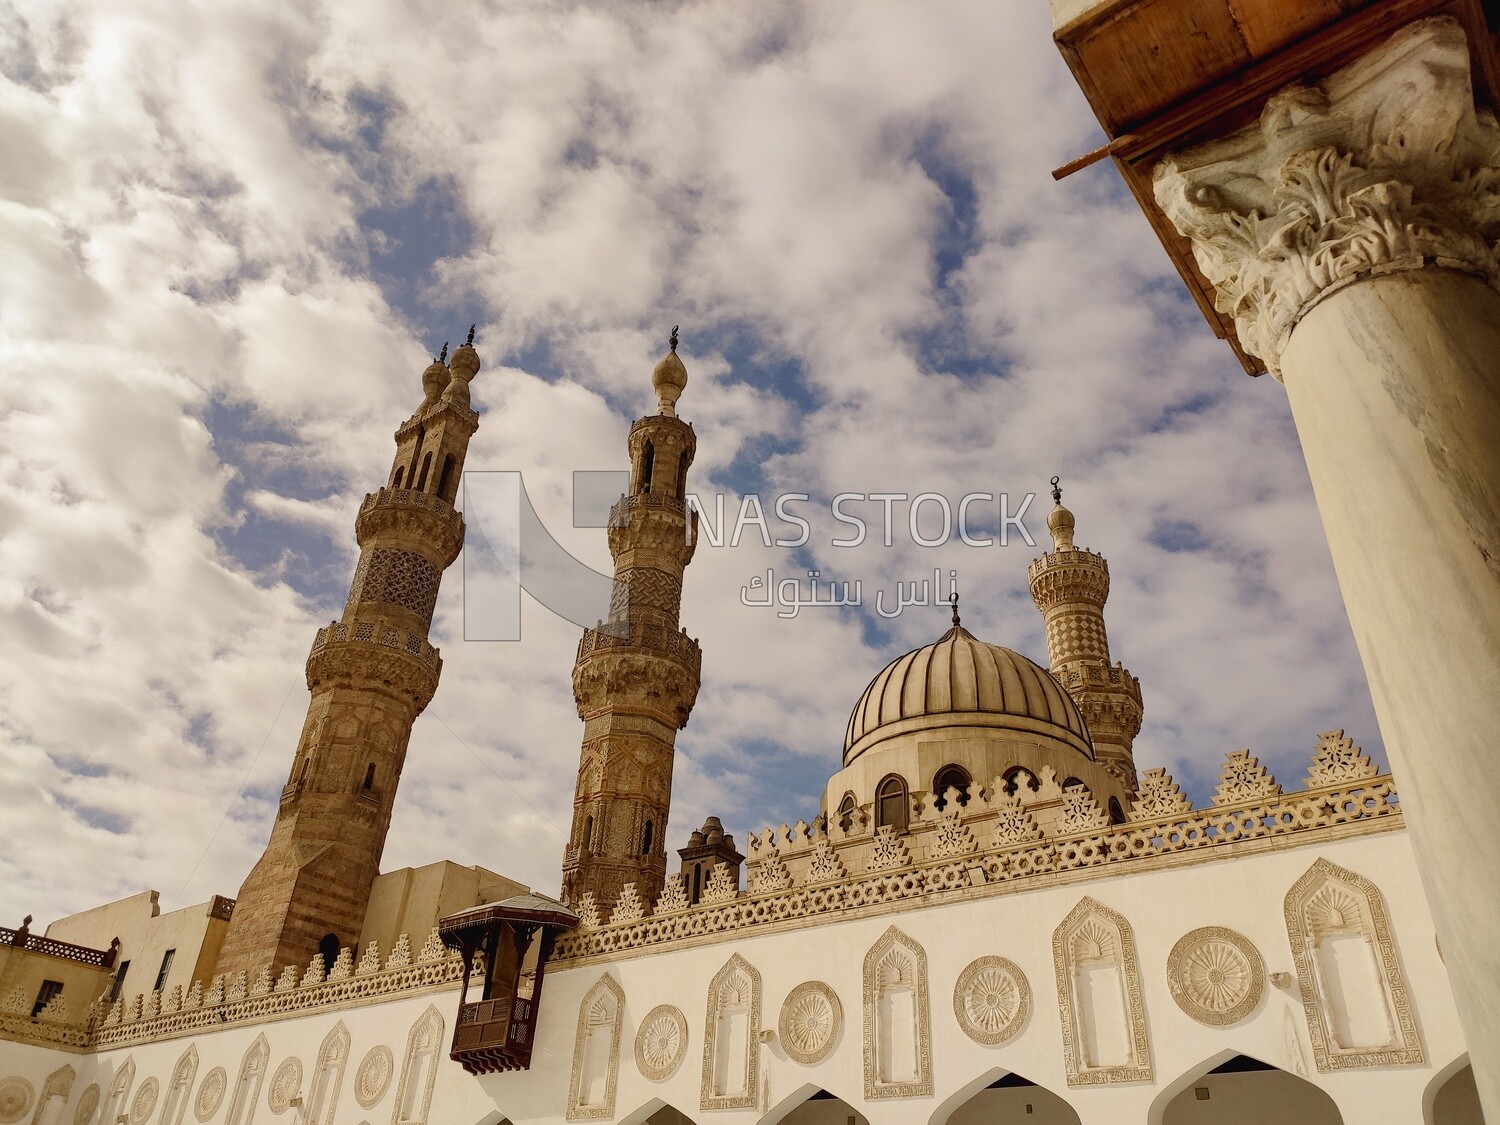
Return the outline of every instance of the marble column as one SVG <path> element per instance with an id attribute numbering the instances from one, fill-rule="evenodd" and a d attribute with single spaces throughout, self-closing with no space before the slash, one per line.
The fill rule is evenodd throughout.
<path id="1" fill-rule="evenodd" d="M 1286 89 L 1269 100 L 1258 123 L 1231 136 L 1168 156 L 1155 168 L 1156 201 L 1193 246 L 1197 263 L 1217 290 L 1218 308 L 1234 318 L 1240 340 L 1284 384 L 1434 915 L 1486 1114 L 1500 1122 L 1500 551 L 1500 130 L 1492 113 L 1475 109 L 1466 36 L 1453 19 L 1415 22 L 1320 84 Z"/>

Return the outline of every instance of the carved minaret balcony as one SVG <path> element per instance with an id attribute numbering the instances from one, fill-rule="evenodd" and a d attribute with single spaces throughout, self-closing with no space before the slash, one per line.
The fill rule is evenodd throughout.
<path id="1" fill-rule="evenodd" d="M 601 908 L 610 909 L 627 883 L 634 883 L 642 901 L 654 902 L 664 884 L 666 861 L 665 840 L 676 731 L 686 725 L 699 688 L 700 648 L 679 626 L 682 580 L 696 543 L 696 520 L 685 501 L 686 476 L 697 446 L 694 431 L 676 417 L 675 404 L 688 378 L 677 352 L 674 328 L 671 352 L 656 365 L 652 379 L 659 398 L 659 412 L 634 422 L 628 439 L 632 466 L 630 492 L 614 506 L 608 535 L 616 572 L 609 619 L 583 633 L 574 670 L 574 693 L 584 730 L 572 829 L 564 858 L 563 895 L 574 904 L 590 893 Z"/>
<path id="2" fill-rule="evenodd" d="M 1061 504 L 1061 490 L 1053 478 L 1055 507 L 1048 517 L 1048 526 L 1056 549 L 1033 561 L 1029 569 L 1030 588 L 1035 603 L 1044 616 L 1051 671 L 1076 702 L 1087 724 L 1098 760 L 1134 794 L 1137 785 L 1132 743 L 1140 728 L 1143 712 L 1139 681 L 1117 662 L 1111 663 L 1103 612 L 1110 583 L 1107 561 L 1100 555 L 1074 546 L 1074 515 Z"/>
<path id="3" fill-rule="evenodd" d="M 396 433 L 396 454 L 388 485 L 365 497 L 355 524 L 361 551 L 342 618 L 318 631 L 305 667 L 311 702 L 268 846 L 242 887 L 220 957 L 218 972 L 255 974 L 264 967 L 305 966 L 319 950 L 328 954 L 357 943 L 372 883 L 377 873 L 413 722 L 431 700 L 438 683 L 443 661 L 427 639 L 442 575 L 461 550 L 465 524 L 453 507 L 468 445 L 479 421 L 469 402 L 469 384 L 481 366 L 471 340 L 431 364 L 423 374 L 424 401 Z"/>

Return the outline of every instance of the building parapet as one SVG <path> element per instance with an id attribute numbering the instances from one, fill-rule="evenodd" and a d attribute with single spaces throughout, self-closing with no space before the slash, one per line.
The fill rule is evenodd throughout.
<path id="1" fill-rule="evenodd" d="M 20 929 L 0 928 L 0 945 L 8 945 L 32 952 L 105 969 L 112 968 L 118 946 L 112 946 L 107 950 L 100 950 L 55 940 L 29 932 L 29 917 Z"/>
<path id="2" fill-rule="evenodd" d="M 698 642 L 688 635 L 685 629 L 675 630 L 668 627 L 639 621 L 624 623 L 601 623 L 597 628 L 586 628 L 580 640 L 577 655 L 577 663 L 598 652 L 621 650 L 637 650 L 675 660 L 696 677 L 701 664 L 701 650 Z"/>
<path id="3" fill-rule="evenodd" d="M 377 620 L 356 620 L 352 622 L 334 622 L 317 631 L 311 650 L 314 655 L 332 644 L 352 642 L 377 644 L 404 652 L 434 671 L 441 670 L 440 652 L 420 634 L 398 629 Z"/>
<path id="4" fill-rule="evenodd" d="M 559 937 L 554 956 L 558 962 L 634 956 L 675 944 L 693 945 L 761 931 L 818 924 L 834 912 L 850 918 L 1122 874 L 1120 864 L 1141 871 L 1398 829 L 1404 824 L 1393 781 L 1338 731 L 1322 735 L 1304 790 L 1285 795 L 1270 773 L 1246 750 L 1229 752 L 1212 806 L 1196 810 L 1163 768 L 1146 771 L 1129 820 L 1113 825 L 1080 785 L 1063 790 L 1047 775 L 1035 790 L 1012 794 L 999 782 L 960 803 L 957 789 L 941 795 L 914 793 L 912 830 L 898 834 L 888 826 L 870 830 L 865 810 L 857 810 L 849 828 L 817 821 L 750 834 L 748 890 L 741 890 L 721 864 L 698 905 L 690 905 L 680 876 L 669 877 L 661 898 L 650 908 L 629 885 L 607 920 L 587 895 L 578 905 L 580 929 Z"/>

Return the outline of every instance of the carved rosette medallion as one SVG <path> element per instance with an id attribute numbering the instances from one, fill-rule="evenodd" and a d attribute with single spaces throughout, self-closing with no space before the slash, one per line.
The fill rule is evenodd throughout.
<path id="1" fill-rule="evenodd" d="M 390 1047 L 378 1044 L 367 1052 L 358 1067 L 355 1083 L 355 1095 L 360 1107 L 368 1109 L 377 1104 L 387 1091 L 394 1069 L 393 1053 Z"/>
<path id="2" fill-rule="evenodd" d="M 279 1065 L 273 1076 L 268 1096 L 268 1105 L 274 1114 L 284 1114 L 289 1107 L 291 1098 L 297 1095 L 301 1087 L 303 1075 L 303 1066 L 297 1057 L 289 1057 Z"/>
<path id="3" fill-rule="evenodd" d="M 12 1076 L 0 1082 L 0 1121 L 9 1125 L 20 1120 L 30 1108 L 34 1095 L 33 1087 L 27 1080 L 18 1076 Z"/>
<path id="4" fill-rule="evenodd" d="M 953 1001 L 955 1014 L 960 1027 L 969 1038 L 978 1043 L 991 1046 L 1005 1043 L 1019 1033 L 1026 1024 L 1031 1005 L 1031 994 L 1028 981 L 1020 968 L 1006 958 L 995 956 L 983 956 L 970 963 L 960 975 L 955 986 Z"/>
<path id="5" fill-rule="evenodd" d="M 92 1119 L 98 1108 L 101 1098 L 100 1087 L 96 1084 L 92 1084 L 84 1090 L 74 1115 L 74 1125 L 87 1125 Z"/>
<path id="6" fill-rule="evenodd" d="M 195 1115 L 200 1122 L 207 1121 L 216 1113 L 223 1099 L 227 1086 L 227 1074 L 223 1067 L 214 1067 L 205 1076 L 199 1087 L 194 1105 Z"/>
<path id="7" fill-rule="evenodd" d="M 671 1005 L 660 1005 L 650 1011 L 642 1021 L 635 1040 L 635 1056 L 637 1067 L 641 1074 L 650 1081 L 663 1081 L 674 1073 L 685 1056 L 687 1044 L 687 1022 L 681 1010 Z"/>
<path id="8" fill-rule="evenodd" d="M 1265 989 L 1265 968 L 1262 958 L 1252 943 L 1238 932 L 1222 927 L 1213 926 L 1197 929 L 1183 936 L 1174 946 L 1169 955 L 1167 969 L 1169 989 L 1175 1002 L 1192 1019 L 1209 1026 L 1225 1026 L 1240 1022 L 1256 1008 Z"/>
<path id="9" fill-rule="evenodd" d="M 142 1082 L 135 1094 L 131 1104 L 130 1118 L 132 1122 L 145 1122 L 154 1110 L 158 1100 L 160 1085 L 157 1078 L 152 1077 Z"/>
<path id="10" fill-rule="evenodd" d="M 778 1037 L 785 1052 L 793 1061 L 806 1065 L 817 1064 L 828 1056 L 837 1044 L 842 1030 L 843 1019 L 840 1001 L 831 987 L 820 981 L 808 981 L 796 986 L 788 995 L 781 1008 L 778 1025 Z"/>

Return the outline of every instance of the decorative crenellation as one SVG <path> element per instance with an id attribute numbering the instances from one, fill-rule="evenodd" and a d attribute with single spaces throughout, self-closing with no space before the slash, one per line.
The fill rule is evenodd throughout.
<path id="1" fill-rule="evenodd" d="M 1196 263 L 1217 291 L 1215 308 L 1233 318 L 1241 345 L 1280 378 L 1280 357 L 1297 322 L 1317 302 L 1337 288 L 1376 274 L 1436 265 L 1469 271 L 1500 288 L 1500 129 L 1492 112 L 1475 107 L 1468 43 L 1461 25 L 1449 16 L 1416 21 L 1319 84 L 1290 86 L 1268 100 L 1258 122 L 1231 136 L 1166 157 L 1155 169 L 1155 200 L 1180 233 L 1191 240 Z"/>
<path id="2" fill-rule="evenodd" d="M 1220 781 L 1213 798 L 1214 806 L 1229 806 L 1249 802 L 1272 800 L 1281 795 L 1281 787 L 1270 773 L 1247 748 L 1228 752 L 1222 771 Z"/>
<path id="3" fill-rule="evenodd" d="M 0 1036 L 80 1050 L 148 1042 L 205 1028 L 215 1028 L 372 997 L 445 988 L 462 979 L 464 968 L 461 955 L 446 951 L 436 928 L 432 929 L 413 964 L 409 935 L 401 936 L 383 966 L 367 967 L 363 956 L 358 970 L 323 979 L 321 969 L 300 974 L 295 966 L 288 966 L 271 989 L 246 988 L 241 973 L 229 978 L 217 976 L 206 992 L 201 981 L 195 983 L 178 1010 L 158 1002 L 154 1015 L 149 993 L 120 999 L 112 1005 L 92 1004 L 82 1025 L 0 1016 Z M 352 950 L 345 948 L 334 965 L 352 964 Z"/>
<path id="4" fill-rule="evenodd" d="M 748 835 L 748 889 L 723 900 L 687 905 L 680 884 L 638 920 L 602 922 L 586 900 L 578 909 L 585 919 L 576 932 L 560 936 L 553 956 L 559 960 L 636 955 L 668 943 L 717 940 L 752 928 L 798 926 L 834 913 L 869 914 L 982 895 L 1011 893 L 1036 886 L 1085 880 L 1131 865 L 1149 869 L 1189 852 L 1226 857 L 1277 846 L 1290 837 L 1302 843 L 1394 829 L 1402 824 L 1400 806 L 1389 774 L 1286 794 L 1244 750 L 1228 754 L 1225 773 L 1233 778 L 1219 793 L 1236 799 L 1196 811 L 1164 769 L 1149 770 L 1129 822 L 1072 832 L 1059 831 L 1066 795 L 1046 769 L 1034 789 L 1022 784 L 1011 794 L 999 778 L 989 790 L 973 786 L 967 807 L 937 810 L 935 801 L 919 796 L 911 829 L 899 839 L 911 862 L 885 870 L 868 870 L 875 834 L 828 825 L 823 818 Z M 949 852 L 960 829 L 972 835 L 974 850 Z M 1099 816 L 1075 797 L 1075 805 L 1097 822 Z M 1319 746 L 1319 761 L 1328 756 L 1327 739 Z"/>
<path id="5" fill-rule="evenodd" d="M 1354 783 L 1377 776 L 1379 772 L 1367 755 L 1338 729 L 1321 735 L 1305 784 L 1307 788 L 1316 788 Z"/>

